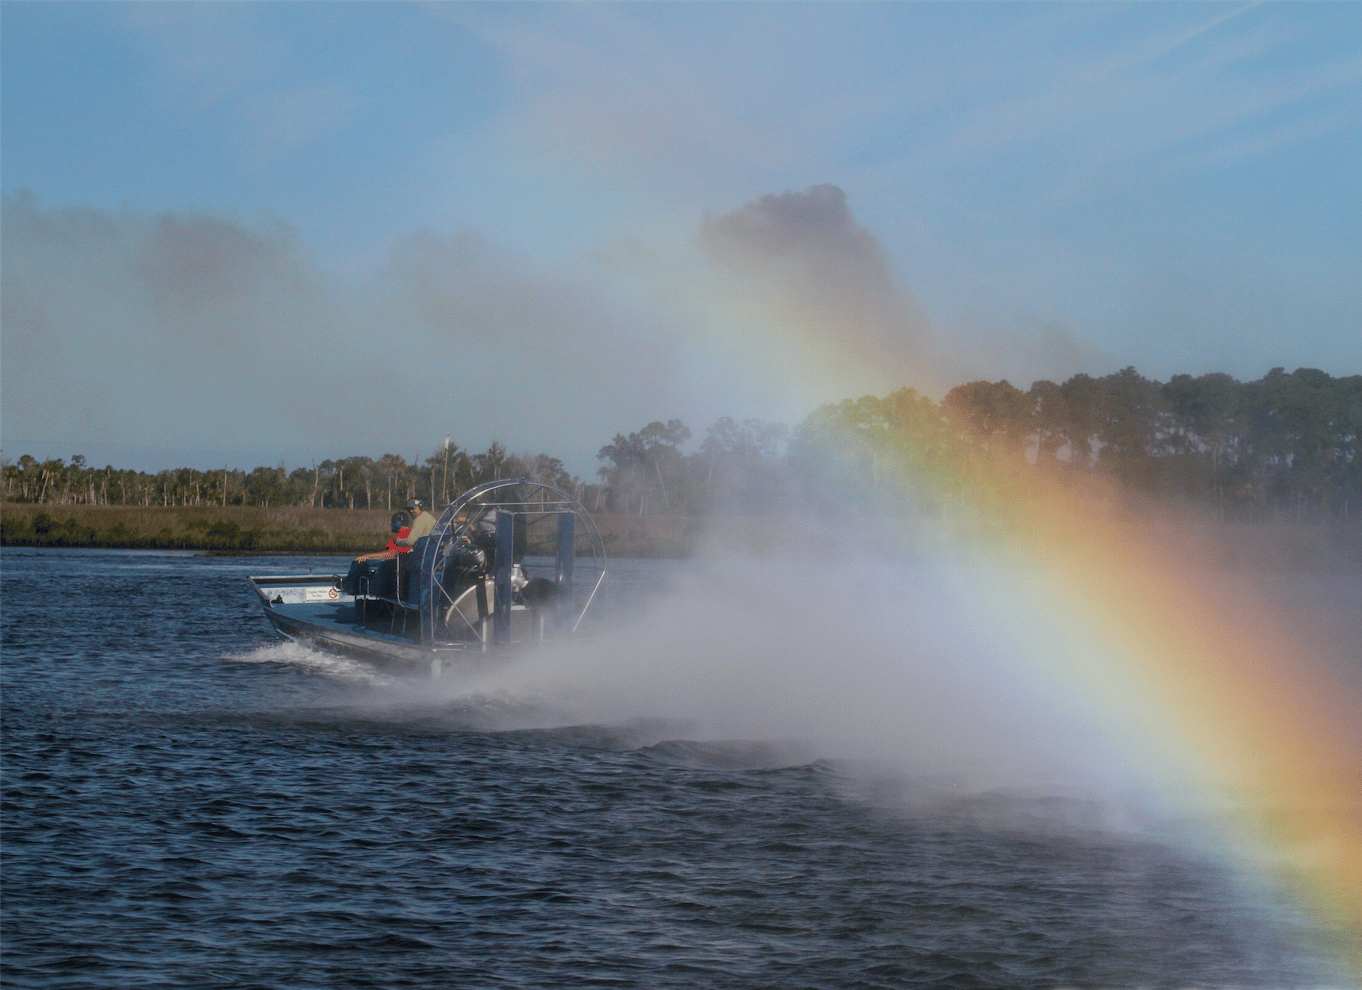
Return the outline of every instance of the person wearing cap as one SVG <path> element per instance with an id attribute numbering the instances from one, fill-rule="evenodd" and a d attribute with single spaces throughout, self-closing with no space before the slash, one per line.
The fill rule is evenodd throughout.
<path id="1" fill-rule="evenodd" d="M 395 541 L 399 547 L 412 547 L 417 540 L 430 534 L 438 520 L 435 515 L 426 511 L 423 502 L 418 499 L 411 499 L 406 504 L 407 510 L 413 514 L 409 533 L 404 537 L 399 537 Z"/>

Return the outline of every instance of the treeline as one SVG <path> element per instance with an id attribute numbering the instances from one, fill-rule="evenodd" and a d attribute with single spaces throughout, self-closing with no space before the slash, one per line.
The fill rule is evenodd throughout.
<path id="1" fill-rule="evenodd" d="M 469 454 L 455 444 L 443 445 L 423 461 L 410 463 L 398 455 L 386 454 L 376 459 L 362 456 L 331 460 L 289 470 L 286 466 L 200 471 L 189 467 L 152 473 L 88 466 L 83 456 L 39 462 L 29 454 L 3 466 L 3 497 L 4 501 L 66 505 L 194 507 L 233 506 L 386 509 L 402 508 L 408 498 L 421 498 L 428 504 L 446 504 L 452 496 L 478 483 L 505 477 L 527 477 L 582 495 L 580 482 L 570 476 L 559 459 L 545 455 L 512 455 L 496 441 L 486 452 Z"/>
<path id="2" fill-rule="evenodd" d="M 1229 521 L 1352 519 L 1362 504 L 1362 375 L 1336 378 L 1316 369 L 1274 369 L 1258 381 L 1241 382 L 1225 374 L 1179 375 L 1162 384 L 1128 368 L 1102 378 L 1078 374 L 1061 383 L 1037 381 L 1026 392 L 1005 381 L 957 385 L 938 403 L 908 387 L 881 398 L 869 396 L 820 407 L 794 429 L 758 421 L 721 420 L 707 430 L 696 452 L 682 452 L 691 432 L 679 421 L 652 424 L 636 433 L 618 436 L 600 451 L 603 501 L 610 510 L 645 513 L 778 512 L 811 504 L 831 508 L 847 503 L 883 511 L 963 508 L 982 497 L 1022 501 L 1056 479 L 1080 490 L 1086 480 L 1102 480 L 1131 495 L 1210 509 Z"/>
<path id="3" fill-rule="evenodd" d="M 954 388 L 938 403 L 910 388 L 819 407 L 793 430 L 782 424 L 724 418 L 709 426 L 692 449 L 693 432 L 679 420 L 652 423 L 600 447 L 598 480 L 585 484 L 550 455 L 511 455 L 497 442 L 485 453 L 471 454 L 451 444 L 416 464 L 393 455 L 330 460 L 303 468 L 144 473 L 91 468 L 79 457 L 40 463 L 27 456 L 3 468 L 3 499 L 48 504 L 286 506 L 391 509 L 416 496 L 439 506 L 472 484 L 503 477 L 528 477 L 568 490 L 594 511 L 636 515 L 781 514 L 804 507 L 849 504 L 878 511 L 897 511 L 908 501 L 924 510 L 945 510 L 983 494 L 1023 500 L 1041 480 L 1102 479 L 1133 495 L 1202 505 L 1231 520 L 1351 519 L 1362 504 L 1362 375 L 1337 378 L 1315 369 L 1274 369 L 1258 381 L 1241 382 L 1225 374 L 1179 375 L 1162 384 L 1128 368 L 1102 378 L 1078 374 L 1059 384 L 1040 380 L 1024 391 L 1006 382 L 974 381 Z"/>

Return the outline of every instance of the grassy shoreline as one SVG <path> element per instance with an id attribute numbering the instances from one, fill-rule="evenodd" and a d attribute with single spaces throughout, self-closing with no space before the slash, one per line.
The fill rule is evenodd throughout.
<path id="1" fill-rule="evenodd" d="M 389 537 L 390 511 L 281 507 L 202 506 L 198 507 L 57 505 L 5 502 L 0 505 L 0 546 L 118 549 L 167 549 L 233 553 L 317 553 L 356 554 L 383 548 Z M 651 517 L 594 515 L 609 555 L 632 557 L 682 557 L 690 554 L 707 521 L 698 517 Z"/>
<path id="2" fill-rule="evenodd" d="M 168 549 L 240 554 L 356 554 L 381 548 L 389 537 L 389 511 L 309 508 L 112 506 L 58 505 L 0 503 L 0 546 L 126 549 Z M 1223 523 L 1203 520 L 1177 529 L 1181 538 L 1194 534 L 1197 554 L 1207 565 L 1236 568 L 1362 570 L 1362 523 Z M 610 557 L 683 558 L 710 542 L 760 553 L 789 542 L 791 535 L 808 531 L 808 520 L 762 517 L 650 516 L 593 514 Z M 1174 525 L 1150 519 L 1151 536 Z"/>

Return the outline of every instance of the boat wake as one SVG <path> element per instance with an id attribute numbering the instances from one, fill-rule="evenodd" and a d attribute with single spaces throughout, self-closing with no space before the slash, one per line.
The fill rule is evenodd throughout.
<path id="1" fill-rule="evenodd" d="M 268 644 L 243 653 L 226 654 L 223 658 L 226 662 L 248 664 L 276 664 L 303 670 L 349 682 L 384 688 L 394 687 L 400 683 L 400 678 L 382 673 L 359 661 L 342 656 L 318 651 L 296 641 L 287 640 L 282 642 Z"/>

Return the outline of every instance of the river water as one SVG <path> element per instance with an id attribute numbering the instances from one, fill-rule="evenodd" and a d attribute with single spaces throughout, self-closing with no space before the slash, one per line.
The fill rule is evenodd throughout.
<path id="1" fill-rule="evenodd" d="M 964 787 L 795 739 L 787 721 L 755 719 L 770 731 L 723 739 L 684 703 L 657 705 L 646 691 L 622 691 L 610 665 L 594 703 L 556 697 L 566 659 L 532 691 L 520 680 L 447 685 L 403 679 L 276 640 L 245 581 L 247 573 L 335 572 L 336 558 L 221 558 L 160 553 L 5 550 L 3 557 L 3 982 L 6 987 L 388 988 L 571 987 L 1316 987 L 1349 985 L 1285 905 L 1272 904 L 1190 847 L 1064 792 Z M 625 562 L 611 572 L 616 615 L 637 592 L 660 593 L 676 581 L 681 564 Z M 761 692 L 735 681 L 714 692 L 722 713 L 760 706 Z M 639 682 L 675 699 L 663 669 Z M 679 651 L 673 627 L 655 631 Z"/>

